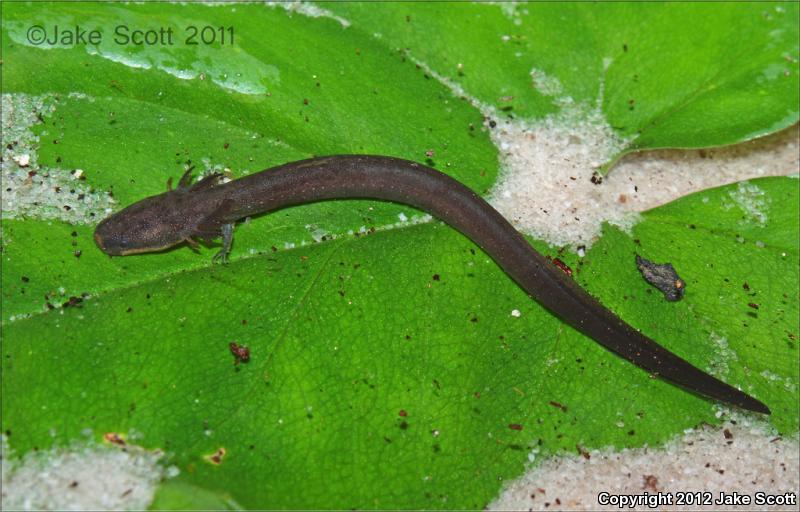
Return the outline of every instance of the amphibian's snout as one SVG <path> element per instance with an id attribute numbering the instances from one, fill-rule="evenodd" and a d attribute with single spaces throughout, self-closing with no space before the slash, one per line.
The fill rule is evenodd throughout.
<path id="1" fill-rule="evenodd" d="M 94 238 L 95 242 L 100 249 L 104 252 L 106 252 L 106 250 L 104 246 L 103 241 L 101 234 L 97 231 L 95 231 L 94 236 Z"/>
<path id="2" fill-rule="evenodd" d="M 95 229 L 94 238 L 96 244 L 102 251 L 110 256 L 117 256 L 126 254 L 130 244 L 124 231 L 122 226 L 118 225 L 117 219 L 113 216 L 102 221 Z"/>

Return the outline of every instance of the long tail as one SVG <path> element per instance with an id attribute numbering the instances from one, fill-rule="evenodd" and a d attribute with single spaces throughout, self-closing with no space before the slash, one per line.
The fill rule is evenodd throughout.
<path id="1" fill-rule="evenodd" d="M 251 204 L 254 213 L 286 206 L 330 199 L 367 198 L 386 200 L 412 205 L 430 213 L 462 232 L 481 247 L 532 297 L 566 322 L 602 345 L 652 374 L 699 394 L 757 412 L 770 414 L 769 408 L 758 400 L 702 371 L 645 336 L 624 322 L 557 269 L 531 246 L 502 215 L 472 190 L 441 172 L 417 163 L 389 157 L 362 155 L 341 155 L 293 162 L 234 181 L 222 187 L 235 188 L 238 196 L 248 195 L 245 204 Z"/>

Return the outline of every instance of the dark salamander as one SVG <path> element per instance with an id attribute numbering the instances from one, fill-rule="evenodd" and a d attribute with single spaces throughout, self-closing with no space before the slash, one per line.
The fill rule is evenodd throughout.
<path id="1" fill-rule="evenodd" d="M 222 236 L 223 248 L 215 258 L 225 261 L 231 247 L 234 222 L 239 219 L 289 206 L 334 199 L 365 198 L 403 203 L 426 211 L 457 229 L 477 244 L 534 299 L 574 328 L 650 373 L 696 393 L 752 411 L 769 414 L 769 408 L 758 400 L 702 371 L 659 345 L 627 324 L 593 298 L 532 247 L 503 216 L 473 191 L 445 174 L 415 162 L 385 156 L 339 155 L 289 163 L 222 184 L 217 173 L 191 185 L 189 173 L 182 177 L 178 188 L 137 202 L 101 222 L 96 229 L 94 237 L 98 246 L 106 253 L 113 256 L 162 250 L 183 242 L 196 246 L 196 239 L 211 240 Z"/>

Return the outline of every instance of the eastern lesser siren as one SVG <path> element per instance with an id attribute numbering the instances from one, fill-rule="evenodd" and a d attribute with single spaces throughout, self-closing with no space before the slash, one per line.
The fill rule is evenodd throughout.
<path id="1" fill-rule="evenodd" d="M 137 202 L 104 220 L 97 226 L 94 237 L 99 247 L 108 255 L 123 255 L 161 250 L 183 242 L 196 246 L 195 237 L 207 240 L 223 237 L 223 248 L 218 255 L 224 262 L 231 247 L 233 223 L 238 219 L 290 206 L 331 199 L 366 198 L 403 203 L 426 211 L 457 229 L 478 245 L 534 299 L 574 328 L 650 373 L 697 393 L 753 411 L 770 414 L 768 407 L 758 400 L 702 371 L 640 333 L 603 306 L 534 249 L 506 219 L 476 193 L 452 178 L 427 166 L 394 157 L 362 155 L 336 155 L 288 163 L 226 183 L 220 183 L 218 173 L 191 185 L 189 173 L 182 178 L 178 188 Z"/>

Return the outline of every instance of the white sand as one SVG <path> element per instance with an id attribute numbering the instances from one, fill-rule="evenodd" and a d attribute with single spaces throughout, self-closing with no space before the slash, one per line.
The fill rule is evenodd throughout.
<path id="1" fill-rule="evenodd" d="M 637 214 L 697 191 L 753 178 L 797 173 L 800 165 L 800 144 L 798 126 L 761 139 L 727 147 L 701 150 L 663 150 L 626 155 L 598 185 L 592 182 L 593 174 L 621 143 L 597 116 L 586 121 L 574 121 L 569 119 L 551 118 L 537 124 L 514 122 L 499 124 L 491 134 L 501 150 L 503 172 L 492 194 L 492 204 L 522 231 L 557 246 L 589 246 L 599 237 L 602 221 L 626 227 L 637 221 Z"/>
<path id="2" fill-rule="evenodd" d="M 100 220 L 110 211 L 115 202 L 106 192 L 95 192 L 87 185 L 86 176 L 83 170 L 43 166 L 38 163 L 39 138 L 32 129 L 55 111 L 59 100 L 56 95 L 32 96 L 20 93 L 2 95 L 2 160 L 0 164 L 0 182 L 2 186 L 2 214 L 4 218 L 19 218 L 56 219 L 75 224 L 90 224 Z M 74 94 L 81 99 L 84 95 Z"/>
<path id="3" fill-rule="evenodd" d="M 782 439 L 763 425 L 753 425 L 740 418 L 719 427 L 708 427 L 690 431 L 657 449 L 645 448 L 618 451 L 612 450 L 589 450 L 589 458 L 576 454 L 544 460 L 524 476 L 513 483 L 489 506 L 489 510 L 621 510 L 613 499 L 612 495 L 633 499 L 655 500 L 660 492 L 664 501 L 660 502 L 659 510 L 763 510 L 767 508 L 756 504 L 755 499 L 758 492 L 790 500 L 790 505 L 768 508 L 772 510 L 798 510 L 797 495 L 800 490 L 799 446 L 796 438 L 792 440 Z M 749 506 L 675 506 L 679 497 L 676 493 L 710 492 L 715 501 L 723 492 L 730 495 L 737 493 L 753 498 Z M 646 501 L 632 510 L 651 510 Z M 599 501 L 603 492 L 608 493 L 604 504 Z"/>
<path id="4" fill-rule="evenodd" d="M 125 447 L 96 445 L 92 443 L 76 443 L 66 448 L 54 448 L 45 452 L 30 452 L 18 462 L 8 458 L 7 439 L 2 437 L 2 489 L 0 510 L 144 510 L 152 500 L 156 487 L 168 471 L 173 477 L 176 467 L 166 471 L 158 462 L 161 457 L 161 453 L 148 451 L 129 444 Z"/>

